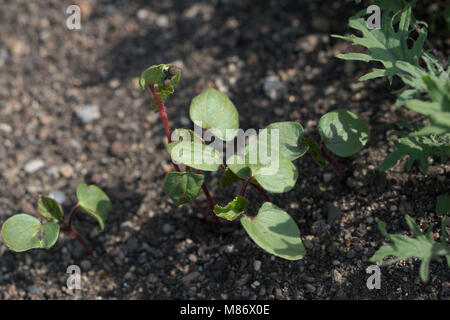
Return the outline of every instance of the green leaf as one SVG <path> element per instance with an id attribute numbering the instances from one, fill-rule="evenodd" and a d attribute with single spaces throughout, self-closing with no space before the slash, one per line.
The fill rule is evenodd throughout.
<path id="1" fill-rule="evenodd" d="M 382 23 L 381 29 L 368 29 L 365 16 L 365 9 L 349 19 L 349 26 L 354 29 L 362 33 L 361 37 L 352 35 L 347 39 L 357 45 L 367 48 L 370 55 L 354 54 L 338 55 L 338 58 L 348 59 L 368 62 L 375 61 L 382 63 L 384 69 L 377 69 L 359 79 L 362 81 L 382 76 L 386 76 L 391 82 L 394 75 L 403 73 L 395 64 L 398 61 L 405 61 L 417 66 L 419 58 L 422 56 L 422 50 L 427 36 L 427 32 L 426 28 L 420 28 L 419 35 L 413 41 L 410 35 L 415 29 L 411 22 L 412 19 L 411 4 L 406 4 L 400 12 L 392 14 L 391 10 L 383 10 Z M 379 1 L 378 3 L 386 9 L 391 9 L 390 1 Z M 394 26 L 398 23 L 397 32 Z"/>
<path id="2" fill-rule="evenodd" d="M 79 184 L 77 188 L 77 194 L 78 204 L 81 209 L 95 218 L 96 218 L 99 224 L 99 229 L 102 230 L 104 229 L 104 223 L 107 218 L 107 214 L 112 208 L 112 204 L 107 195 L 98 187 L 94 185 L 87 186 L 86 184 Z"/>
<path id="3" fill-rule="evenodd" d="M 367 143 L 370 134 L 368 126 L 365 121 L 361 120 L 353 113 L 347 110 L 340 110 L 325 114 L 319 121 L 318 127 L 320 135 L 327 148 L 337 155 L 343 157 L 347 157 L 356 153 Z"/>
<path id="4" fill-rule="evenodd" d="M 313 160 L 322 167 L 326 165 L 326 162 L 321 153 L 320 150 L 319 146 L 315 140 L 311 138 L 303 138 L 302 142 L 307 146 L 310 154 Z"/>
<path id="5" fill-rule="evenodd" d="M 210 171 L 217 171 L 222 163 L 222 158 L 220 153 L 213 147 L 196 142 L 186 141 L 182 141 L 180 142 L 174 142 L 170 143 L 167 147 L 168 151 L 172 158 L 172 160 L 190 167 L 201 170 Z"/>
<path id="6" fill-rule="evenodd" d="M 50 222 L 62 223 L 64 220 L 64 213 L 62 208 L 58 202 L 51 198 L 43 196 L 40 196 L 38 204 L 38 207 L 40 215 Z"/>
<path id="7" fill-rule="evenodd" d="M 236 137 L 239 125 L 238 113 L 234 105 L 226 95 L 214 89 L 211 88 L 206 90 L 191 101 L 190 108 L 190 118 L 196 125 L 211 131 L 211 133 L 220 139 L 226 141 L 234 139 Z"/>
<path id="8" fill-rule="evenodd" d="M 250 169 L 248 165 L 248 161 L 247 161 L 241 157 L 236 155 L 234 155 L 227 159 L 226 163 L 229 169 L 237 176 L 242 180 L 246 180 L 250 174 Z"/>
<path id="9" fill-rule="evenodd" d="M 7 246 L 13 251 L 20 252 L 36 248 L 42 248 L 49 249 L 54 245 L 58 237 L 60 228 L 58 224 L 51 222 L 47 222 L 42 225 L 38 219 L 30 215 L 21 213 L 11 217 L 5 221 L 2 227 L 2 235 Z"/>
<path id="10" fill-rule="evenodd" d="M 447 214 L 450 214 L 450 195 L 446 194 L 445 195 L 441 195 L 437 197 L 437 201 L 436 210 L 437 215 L 440 216 Z"/>
<path id="11" fill-rule="evenodd" d="M 253 218 L 245 216 L 240 220 L 245 230 L 256 244 L 269 253 L 288 260 L 298 260 L 303 258 L 305 254 L 305 249 L 300 238 L 300 232 L 294 220 L 285 212 L 272 203 L 266 201 L 259 211 L 257 216 Z"/>
<path id="12" fill-rule="evenodd" d="M 308 147 L 302 145 L 302 139 L 304 134 L 304 130 L 301 124 L 296 122 L 277 122 L 273 123 L 266 127 L 267 133 L 267 144 L 272 148 L 278 148 L 281 155 L 285 158 L 292 161 L 304 155 L 307 151 Z M 275 131 L 278 131 L 278 147 L 273 145 L 271 142 L 271 138 L 275 133 Z"/>
<path id="13" fill-rule="evenodd" d="M 224 207 L 217 205 L 215 206 L 214 211 L 216 215 L 229 221 L 232 221 L 242 214 L 247 210 L 247 201 L 243 196 L 239 195 L 237 195 L 234 199 L 234 200 L 230 202 Z"/>
<path id="14" fill-rule="evenodd" d="M 237 175 L 233 173 L 233 171 L 229 168 L 227 167 L 224 172 L 221 178 L 220 183 L 221 188 L 225 188 L 231 185 L 240 179 Z"/>
<path id="15" fill-rule="evenodd" d="M 147 86 L 154 84 L 161 86 L 172 86 L 176 85 L 179 81 L 181 76 L 181 70 L 170 64 L 162 64 L 158 65 L 154 65 L 146 69 L 141 75 L 139 82 L 140 86 L 144 91 Z M 176 73 L 173 75 L 170 73 L 172 72 Z"/>
<path id="16" fill-rule="evenodd" d="M 159 96 L 162 102 L 164 102 L 168 97 L 174 93 L 174 87 L 171 85 L 167 86 L 157 86 L 155 89 Z M 151 105 L 154 110 L 159 110 L 159 107 L 157 102 L 155 98 L 153 97 L 152 96 Z"/>
<path id="17" fill-rule="evenodd" d="M 195 199 L 198 195 L 204 181 L 204 177 L 202 174 L 198 174 L 191 172 L 171 172 L 166 175 L 164 183 L 164 190 L 166 194 L 172 199 L 176 206 L 183 205 L 181 204 L 187 203 Z"/>
<path id="18" fill-rule="evenodd" d="M 446 256 L 447 260 L 450 258 L 450 249 L 445 242 L 437 243 L 431 238 L 421 233 L 410 216 L 406 215 L 406 221 L 415 238 L 410 238 L 406 236 L 388 234 L 386 230 L 386 224 L 381 221 L 378 224 L 381 233 L 393 243 L 392 245 L 384 245 L 368 260 L 372 262 L 382 261 L 386 256 L 395 256 L 384 263 L 391 264 L 401 260 L 407 260 L 413 257 L 417 257 L 421 260 L 420 273 L 421 278 L 425 283 L 428 279 L 429 271 L 429 264 L 432 259 L 436 259 L 439 256 Z"/>
<path id="19" fill-rule="evenodd" d="M 278 159 L 273 159 L 267 164 L 258 163 L 249 165 L 250 168 L 255 180 L 266 190 L 273 193 L 280 193 L 287 192 L 294 187 L 298 177 L 298 172 L 296 166 L 290 161 L 280 156 Z"/>
<path id="20" fill-rule="evenodd" d="M 407 155 L 409 156 L 407 167 L 407 171 L 411 170 L 413 164 L 416 160 L 420 162 L 422 174 L 426 174 L 428 170 L 428 157 L 433 156 L 440 156 L 442 162 L 446 162 L 447 158 L 450 153 L 450 146 L 443 144 L 433 144 L 431 139 L 427 137 L 412 137 L 404 136 L 397 141 L 394 140 L 395 150 L 386 157 L 383 162 L 380 169 L 382 171 L 386 171 L 392 167 L 402 158 Z"/>

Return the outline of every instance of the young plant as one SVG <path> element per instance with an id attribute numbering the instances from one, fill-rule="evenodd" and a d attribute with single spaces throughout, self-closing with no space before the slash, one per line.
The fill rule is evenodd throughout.
<path id="1" fill-rule="evenodd" d="M 336 55 L 341 59 L 367 62 L 374 61 L 381 63 L 382 68 L 376 68 L 371 72 L 361 77 L 360 81 L 381 77 L 386 77 L 391 84 L 393 77 L 398 77 L 404 84 L 403 88 L 393 92 L 398 95 L 396 106 L 402 106 L 427 116 L 430 124 L 426 126 L 414 124 L 397 124 L 407 130 L 392 132 L 400 138 L 394 142 L 395 150 L 386 157 L 381 166 L 381 172 L 392 168 L 403 156 L 409 156 L 406 171 L 410 171 L 416 161 L 420 162 L 422 174 L 426 174 L 428 170 L 428 158 L 437 155 L 444 164 L 450 155 L 450 77 L 449 62 L 427 39 L 428 27 L 425 22 L 417 21 L 412 12 L 417 0 L 377 0 L 373 2 L 382 9 L 381 28 L 369 29 L 364 17 L 366 10 L 361 11 L 349 19 L 349 26 L 361 33 L 361 37 L 353 35 L 349 37 L 335 36 L 367 49 L 367 53 L 350 53 Z M 428 277 L 428 261 L 438 255 L 445 255 L 450 266 L 448 247 L 444 250 L 446 239 L 445 224 L 442 225 L 442 241 L 440 245 L 436 245 L 431 238 L 420 235 L 411 218 L 407 217 L 407 222 L 417 239 L 413 239 L 403 236 L 392 236 L 387 234 L 384 223 L 379 224 L 380 231 L 394 242 L 393 246 L 384 246 L 372 257 L 372 261 L 382 260 L 385 255 L 394 255 L 398 257 L 395 261 L 417 256 L 422 259 L 420 275 L 425 282 Z M 437 215 L 444 215 L 450 212 L 449 195 L 440 195 L 437 200 Z M 449 5 L 444 12 L 448 17 Z M 354 0 L 360 4 L 360 0 Z"/>
<path id="2" fill-rule="evenodd" d="M 84 248 L 87 254 L 93 254 L 85 240 L 73 229 L 72 222 L 74 214 L 80 210 L 92 216 L 98 221 L 100 230 L 104 230 L 104 224 L 107 218 L 107 213 L 112 209 L 112 205 L 107 195 L 101 189 L 94 185 L 79 184 L 77 188 L 77 196 L 78 202 L 71 210 L 67 223 L 65 221 L 64 213 L 60 204 L 52 198 L 40 196 L 38 204 L 38 210 L 45 222 L 43 223 L 37 218 L 31 215 L 23 213 L 17 214 L 9 218 L 3 223 L 1 231 L 4 240 L 7 246 L 12 250 L 17 252 L 21 252 L 37 248 L 49 249 L 56 243 L 60 231 L 66 232 L 75 238 Z"/>
<path id="3" fill-rule="evenodd" d="M 196 198 L 202 190 L 205 194 L 210 211 L 214 216 L 218 225 L 221 219 L 232 221 L 239 220 L 246 232 L 255 243 L 270 254 L 289 260 L 302 259 L 306 253 L 300 237 L 300 232 L 294 220 L 284 211 L 271 202 L 268 192 L 276 194 L 290 191 L 295 185 L 298 178 L 298 170 L 293 162 L 306 154 L 322 165 L 329 161 L 344 179 L 344 174 L 335 161 L 327 153 L 326 149 L 341 157 L 348 157 L 359 151 L 366 143 L 369 137 L 369 129 L 367 124 L 350 111 L 342 110 L 331 112 L 323 116 L 319 122 L 320 144 L 311 138 L 304 138 L 304 128 L 297 122 L 277 122 L 269 125 L 256 136 L 236 154 L 234 154 L 234 139 L 243 144 L 245 137 L 239 129 L 238 113 L 232 101 L 225 95 L 214 89 L 209 88 L 191 100 L 189 114 L 192 121 L 201 132 L 197 132 L 187 129 L 176 129 L 173 135 L 169 125 L 164 100 L 174 92 L 174 86 L 180 79 L 180 70 L 171 64 L 163 64 L 150 67 L 141 74 L 140 83 L 141 89 L 148 89 L 152 95 L 152 107 L 159 110 L 169 142 L 167 147 L 175 172 L 167 173 L 164 183 L 164 190 L 176 206 L 193 201 L 206 218 L 206 212 Z M 231 201 L 224 205 L 214 203 L 205 182 L 204 172 L 220 170 L 224 170 L 219 184 L 223 189 L 239 181 L 243 184 L 240 193 Z M 248 202 L 245 196 L 248 185 L 254 188 L 261 194 L 265 201 L 255 217 L 247 215 Z M 223 157 L 223 146 L 222 142 L 226 142 L 227 149 L 232 146 L 233 153 Z M 213 135 L 214 143 L 206 144 Z"/>

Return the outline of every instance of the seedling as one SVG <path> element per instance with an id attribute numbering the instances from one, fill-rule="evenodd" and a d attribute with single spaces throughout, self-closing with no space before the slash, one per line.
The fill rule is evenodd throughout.
<path id="1" fill-rule="evenodd" d="M 223 141 L 227 146 L 234 145 L 234 140 L 243 141 L 239 125 L 238 112 L 231 100 L 224 94 L 211 88 L 192 99 L 189 113 L 191 119 L 196 126 L 193 131 L 188 129 L 176 129 L 173 135 L 170 127 L 164 102 L 174 91 L 174 87 L 180 80 L 181 71 L 173 65 L 163 64 L 149 67 L 140 77 L 140 85 L 142 89 L 148 89 L 152 95 L 152 107 L 158 110 L 164 125 L 168 141 L 167 149 L 171 157 L 175 172 L 171 172 L 166 175 L 164 183 L 164 190 L 176 206 L 193 201 L 206 218 L 206 211 L 196 199 L 202 189 L 205 194 L 210 211 L 214 216 L 219 227 L 221 218 L 230 221 L 239 220 L 243 227 L 254 242 L 267 252 L 288 260 L 297 260 L 304 257 L 305 249 L 300 238 L 300 231 L 294 220 L 284 211 L 271 202 L 268 193 L 282 193 L 290 191 L 295 185 L 298 178 L 298 170 L 293 162 L 306 154 L 322 166 L 330 162 L 344 180 L 345 175 L 326 150 L 342 157 L 348 157 L 359 151 L 369 140 L 369 129 L 367 124 L 350 111 L 341 110 L 328 113 L 321 118 L 318 126 L 321 139 L 320 144 L 311 138 L 304 137 L 304 129 L 300 123 L 290 121 L 272 123 L 256 135 L 239 153 L 223 156 Z M 239 181 L 242 182 L 241 192 L 231 201 L 223 206 L 214 203 L 206 185 L 204 171 L 216 171 L 223 170 L 220 186 L 225 188 Z M 263 197 L 265 201 L 255 217 L 247 215 L 248 202 L 245 196 L 248 185 L 257 190 Z M 208 136 L 214 136 L 214 143 L 207 144 Z M 200 132 L 196 132 L 195 128 L 201 128 Z"/>
<path id="2" fill-rule="evenodd" d="M 101 189 L 94 185 L 79 184 L 77 188 L 77 196 L 78 202 L 72 209 L 69 215 L 68 222 L 65 222 L 64 212 L 60 204 L 52 198 L 41 196 L 38 203 L 38 209 L 39 213 L 46 221 L 42 224 L 39 219 L 31 215 L 23 213 L 14 215 L 6 220 L 2 227 L 1 233 L 7 246 L 12 250 L 17 252 L 21 252 L 37 248 L 49 249 L 56 243 L 60 231 L 66 232 L 75 238 L 84 248 L 87 254 L 93 254 L 85 240 L 73 229 L 72 222 L 74 214 L 79 210 L 85 212 L 98 220 L 100 230 L 104 230 L 104 224 L 106 220 L 108 211 L 113 207 L 107 195 Z"/>

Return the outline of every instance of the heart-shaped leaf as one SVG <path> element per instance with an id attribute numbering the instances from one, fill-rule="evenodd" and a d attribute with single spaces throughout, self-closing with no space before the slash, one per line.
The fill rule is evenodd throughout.
<path id="1" fill-rule="evenodd" d="M 217 150 L 212 147 L 197 142 L 185 141 L 177 142 L 170 143 L 167 147 L 169 153 L 173 161 L 177 162 L 196 169 L 208 171 L 217 171 L 222 163 L 222 158 L 220 154 Z"/>
<path id="2" fill-rule="evenodd" d="M 273 193 L 281 193 L 286 192 L 290 190 L 295 186 L 298 176 L 298 172 L 296 166 L 290 161 L 280 156 L 278 159 L 273 159 L 269 163 L 264 165 L 259 163 L 255 164 L 250 164 L 249 166 L 253 175 L 255 180 L 266 190 Z"/>
<path id="3" fill-rule="evenodd" d="M 227 159 L 226 163 L 229 169 L 238 177 L 243 180 L 247 179 L 251 172 L 246 160 L 236 155 L 233 155 Z"/>
<path id="4" fill-rule="evenodd" d="M 294 220 L 285 212 L 272 203 L 266 201 L 259 211 L 257 216 L 253 218 L 245 216 L 240 220 L 245 230 L 256 244 L 266 251 L 272 254 L 288 260 L 298 260 L 303 258 L 305 254 L 305 249 L 300 238 L 300 232 Z"/>
<path id="5" fill-rule="evenodd" d="M 242 214 L 247 210 L 247 201 L 243 196 L 239 195 L 237 195 L 234 199 L 234 200 L 230 202 L 224 207 L 217 205 L 215 206 L 214 211 L 216 215 L 229 221 L 232 221 Z"/>
<path id="6" fill-rule="evenodd" d="M 198 174 L 191 172 L 171 172 L 166 175 L 164 183 L 164 190 L 166 194 L 171 198 L 176 206 L 183 205 L 181 204 L 187 203 L 195 199 L 198 195 L 204 181 L 204 177 L 202 174 Z"/>
<path id="7" fill-rule="evenodd" d="M 301 124 L 296 122 L 289 121 L 287 122 L 279 122 L 273 123 L 266 127 L 267 133 L 266 139 L 261 139 L 262 135 L 262 131 L 258 136 L 260 137 L 259 145 L 265 141 L 270 149 L 277 151 L 285 158 L 292 161 L 302 156 L 307 152 L 308 148 L 307 146 L 302 145 L 302 139 L 304 134 L 304 130 Z M 272 142 L 273 139 L 275 143 Z"/>
<path id="8" fill-rule="evenodd" d="M 214 89 L 211 88 L 206 90 L 191 101 L 190 108 L 190 118 L 196 125 L 208 130 L 214 135 L 220 139 L 226 141 L 234 139 L 236 137 L 239 125 L 238 113 L 234 105 L 226 95 Z"/>
<path id="9" fill-rule="evenodd" d="M 59 203 L 53 199 L 48 197 L 42 196 L 39 199 L 38 207 L 40 215 L 50 222 L 55 222 L 60 223 L 64 221 L 64 215 L 63 210 Z"/>
<path id="10" fill-rule="evenodd" d="M 51 222 L 47 222 L 42 225 L 38 219 L 30 215 L 21 213 L 11 217 L 5 221 L 2 227 L 2 235 L 7 246 L 13 251 L 20 252 L 36 248 L 43 248 L 48 249 L 54 245 L 58 237 L 60 228 L 58 224 Z"/>
<path id="11" fill-rule="evenodd" d="M 95 218 L 96 218 L 99 224 L 99 229 L 102 230 L 104 229 L 104 223 L 106 220 L 108 211 L 112 209 L 112 204 L 107 195 L 98 187 L 94 185 L 87 186 L 86 184 L 80 184 L 77 188 L 77 194 L 78 204 L 80 208 Z"/>
<path id="12" fill-rule="evenodd" d="M 343 157 L 348 157 L 358 152 L 367 142 L 369 138 L 369 128 L 366 123 L 353 113 L 347 110 L 340 110 L 325 114 L 319 121 L 318 127 L 320 135 L 327 148 L 337 155 Z"/>

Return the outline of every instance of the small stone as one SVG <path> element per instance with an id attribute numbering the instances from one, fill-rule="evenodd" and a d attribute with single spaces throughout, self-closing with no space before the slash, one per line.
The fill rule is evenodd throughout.
<path id="1" fill-rule="evenodd" d="M 366 220 L 368 224 L 372 224 L 374 220 L 372 217 L 368 217 Z"/>
<path id="2" fill-rule="evenodd" d="M 65 194 L 62 191 L 58 190 L 52 190 L 49 194 L 48 196 L 56 201 L 60 204 L 64 204 L 66 202 L 67 198 Z"/>
<path id="3" fill-rule="evenodd" d="M 321 219 L 313 223 L 313 227 L 312 225 L 313 230 L 317 233 L 322 233 L 326 231 L 332 227 L 328 224 L 327 224 L 325 220 Z"/>
<path id="4" fill-rule="evenodd" d="M 337 260 L 333 260 L 332 263 L 335 267 L 336 266 L 340 265 L 340 261 Z"/>
<path id="5" fill-rule="evenodd" d="M 315 34 L 311 34 L 301 38 L 297 41 L 296 46 L 295 45 L 296 50 L 301 51 L 308 53 L 315 51 L 319 43 L 319 35 Z"/>
<path id="6" fill-rule="evenodd" d="M 329 205 L 327 209 L 327 223 L 330 225 L 338 218 L 342 215 L 342 213 L 340 209 L 332 205 Z"/>
<path id="7" fill-rule="evenodd" d="M 191 262 L 196 263 L 197 261 L 198 260 L 196 255 L 194 254 L 190 254 L 189 253 L 188 258 Z"/>
<path id="8" fill-rule="evenodd" d="M 45 162 L 40 159 L 35 159 L 30 161 L 25 165 L 24 169 L 27 174 L 32 174 L 36 172 L 45 166 Z"/>
<path id="9" fill-rule="evenodd" d="M 155 22 L 158 27 L 163 28 L 167 28 L 169 25 L 169 19 L 167 15 L 158 15 Z"/>
<path id="10" fill-rule="evenodd" d="M 342 274 L 336 269 L 334 269 L 332 275 L 333 279 L 336 283 L 341 284 L 345 281 L 342 280 L 344 280 Z"/>
<path id="11" fill-rule="evenodd" d="M 80 264 L 82 271 L 88 271 L 91 267 L 91 262 L 88 260 L 82 260 Z"/>
<path id="12" fill-rule="evenodd" d="M 254 269 L 256 272 L 260 271 L 262 263 L 261 261 L 257 260 L 256 259 L 253 263 Z"/>
<path id="13" fill-rule="evenodd" d="M 64 177 L 69 178 L 73 175 L 74 171 L 71 165 L 67 164 L 63 164 L 59 169 L 59 170 Z"/>
<path id="14" fill-rule="evenodd" d="M 147 252 L 142 252 L 138 257 L 138 262 L 142 264 L 144 264 L 148 259 L 148 257 Z"/>
<path id="15" fill-rule="evenodd" d="M 260 286 L 260 282 L 258 281 L 254 281 L 251 285 L 252 288 L 255 289 Z"/>
<path id="16" fill-rule="evenodd" d="M 111 153 L 116 156 L 120 157 L 124 155 L 127 152 L 123 144 L 119 141 L 114 141 L 111 146 Z"/>
<path id="17" fill-rule="evenodd" d="M 312 240 L 308 239 L 304 239 L 303 242 L 304 245 L 306 249 L 312 249 L 314 246 Z"/>
<path id="18" fill-rule="evenodd" d="M 324 183 L 328 183 L 332 180 L 334 175 L 331 173 L 324 173 L 323 175 L 323 179 Z"/>
<path id="19" fill-rule="evenodd" d="M 225 252 L 228 253 L 233 253 L 234 251 L 234 245 L 230 244 L 232 245 L 226 245 L 225 248 Z"/>
<path id="20" fill-rule="evenodd" d="M 139 9 L 136 14 L 138 19 L 140 20 L 144 20 L 148 18 L 150 14 L 150 11 L 146 9 Z"/>
<path id="21" fill-rule="evenodd" d="M 197 279 L 200 275 L 200 273 L 195 271 L 196 272 L 192 272 L 188 274 L 182 278 L 182 282 L 187 283 L 191 282 Z"/>
<path id="22" fill-rule="evenodd" d="M 397 211 L 398 207 L 396 205 L 392 205 L 390 208 L 391 211 Z"/>
<path id="23" fill-rule="evenodd" d="M 287 88 L 284 84 L 279 81 L 278 77 L 274 76 L 270 76 L 272 77 L 267 78 L 264 84 L 263 85 L 263 89 L 267 97 L 268 96 L 273 101 L 281 99 L 287 92 Z"/>
<path id="24" fill-rule="evenodd" d="M 316 289 L 313 285 L 309 284 L 305 284 L 305 286 L 308 292 L 313 293 L 317 290 Z"/>
<path id="25" fill-rule="evenodd" d="M 110 88 L 115 89 L 117 89 L 120 85 L 120 81 L 117 79 L 113 79 L 111 80 L 110 80 L 108 84 Z"/>
<path id="26" fill-rule="evenodd" d="M 279 107 L 275 108 L 274 107 L 274 111 L 275 115 L 279 116 L 283 116 L 285 114 L 285 110 L 282 108 L 277 108 Z"/>
<path id="27" fill-rule="evenodd" d="M 101 116 L 99 108 L 95 105 L 90 104 L 84 106 L 76 111 L 77 116 L 83 124 L 86 124 L 91 122 L 100 118 Z"/>
<path id="28" fill-rule="evenodd" d="M 7 134 L 12 132 L 12 128 L 9 124 L 5 123 L 0 123 L 0 131 L 6 133 L 7 133 Z"/>
<path id="29" fill-rule="evenodd" d="M 169 234 L 173 232 L 173 227 L 169 224 L 164 224 L 162 228 L 163 233 L 165 234 Z"/>

